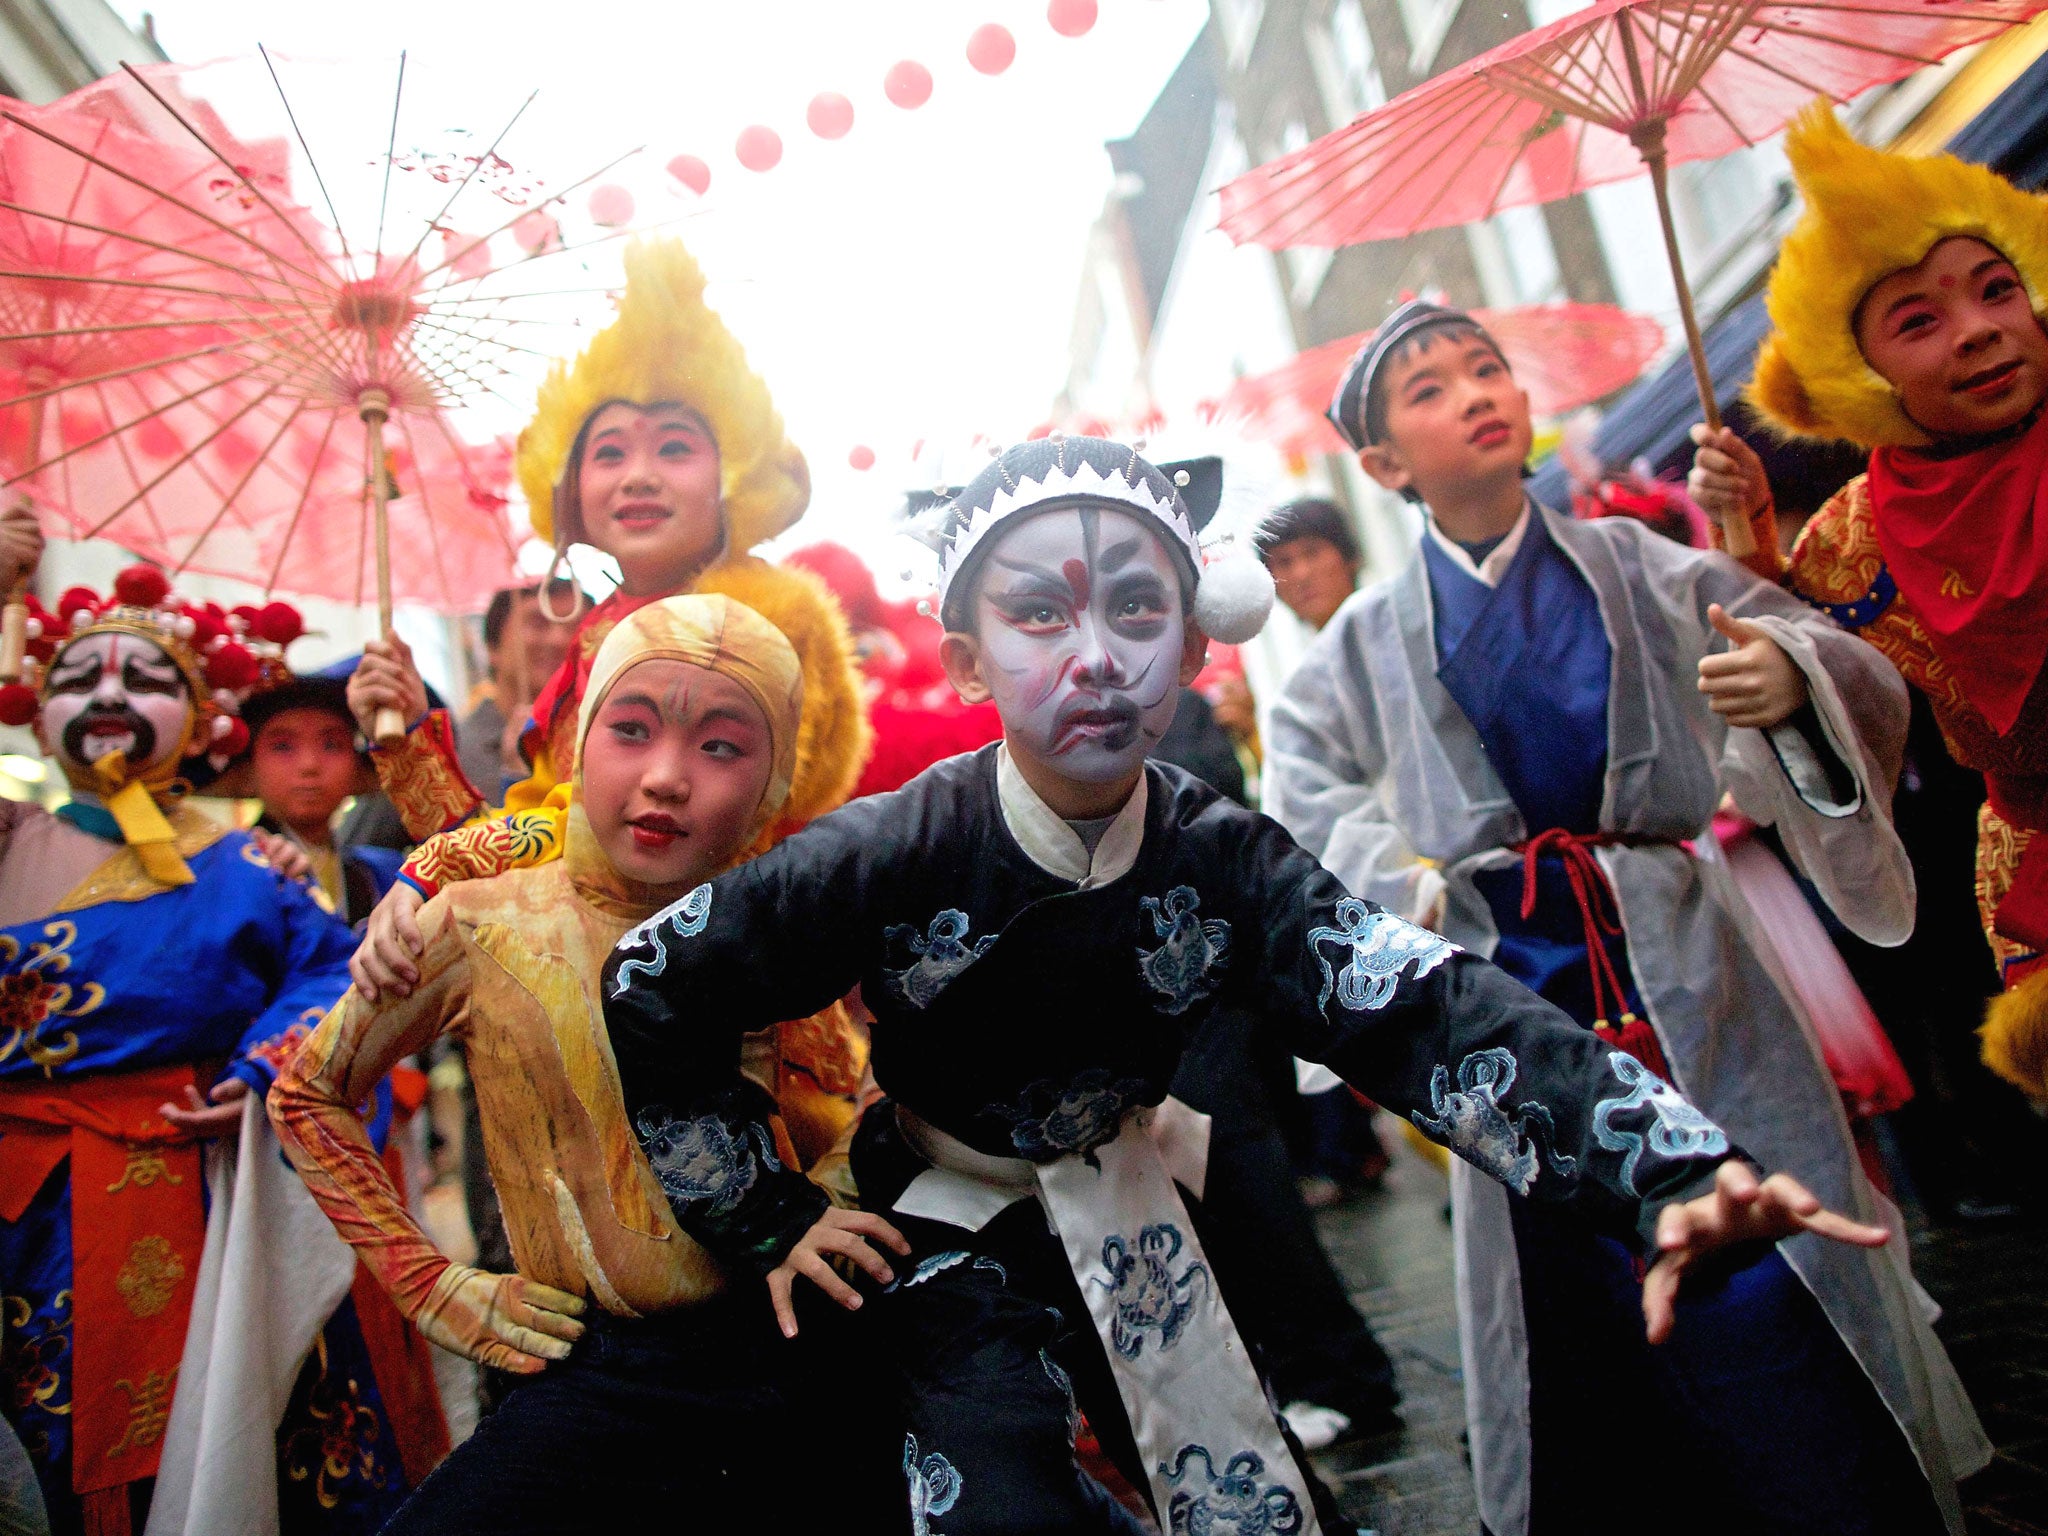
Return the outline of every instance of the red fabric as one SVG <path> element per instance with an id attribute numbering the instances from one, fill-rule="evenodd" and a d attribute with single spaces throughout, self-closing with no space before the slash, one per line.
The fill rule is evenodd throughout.
<path id="1" fill-rule="evenodd" d="M 1 1198 L 12 1207 L 18 1182 L 39 1166 L 48 1175 L 52 1142 L 69 1155 L 73 1235 L 73 1456 L 72 1487 L 82 1494 L 155 1476 L 181 1357 L 204 1241 L 203 1177 L 198 1150 L 156 1113 L 201 1080 L 191 1065 L 49 1082 L 0 1083 Z M 111 1501 L 94 1501 L 93 1509 L 119 1517 Z"/>
<path id="2" fill-rule="evenodd" d="M 1930 634 L 1939 658 L 1954 671 L 1969 701 L 2002 736 L 2012 728 L 2048 653 L 2048 411 L 2019 439 L 1941 460 L 1910 450 L 1880 447 L 1871 456 L 1869 483 L 1876 532 L 1889 572 Z"/>
<path id="3" fill-rule="evenodd" d="M 1592 1028 L 1610 1045 L 1630 1055 L 1666 1082 L 1671 1081 L 1671 1072 L 1652 1026 L 1627 1008 L 1626 995 L 1603 938 L 1622 934 L 1615 895 L 1591 849 L 1622 841 L 1608 834 L 1581 835 L 1562 828 L 1550 828 L 1511 848 L 1524 856 L 1524 873 L 1521 914 L 1524 919 L 1532 917 L 1537 899 L 1539 862 L 1544 853 L 1559 855 L 1581 915 L 1596 1017 Z"/>

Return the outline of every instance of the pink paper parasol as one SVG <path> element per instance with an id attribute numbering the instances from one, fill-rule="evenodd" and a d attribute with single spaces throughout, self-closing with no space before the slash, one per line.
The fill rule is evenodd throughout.
<path id="1" fill-rule="evenodd" d="M 1633 380 L 1664 345 L 1663 329 L 1653 320 L 1610 305 L 1561 303 L 1472 313 L 1500 343 L 1519 385 L 1528 390 L 1535 413 L 1557 416 L 1599 399 Z M 1237 380 L 1210 408 L 1214 417 L 1242 422 L 1247 435 L 1296 455 L 1343 453 L 1347 449 L 1325 415 L 1346 364 L 1369 337 L 1369 332 L 1317 345 L 1276 369 Z"/>
<path id="2" fill-rule="evenodd" d="M 403 140 L 404 58 L 388 125 L 365 155 L 314 162 L 301 119 L 268 57 L 201 66 L 126 69 L 40 112 L 0 110 L 0 121 L 73 165 L 9 202 L 22 228 L 95 245 L 95 269 L 59 272 L 48 253 L 0 272 L 0 304 L 27 303 L 60 280 L 81 292 L 81 313 L 64 326 L 74 350 L 127 346 L 137 294 L 164 308 L 200 304 L 217 334 L 120 364 L 131 399 L 109 398 L 104 376 L 68 375 L 0 398 L 0 417 L 26 451 L 6 463 L 9 484 L 29 483 L 84 535 L 109 533 L 174 567 L 224 572 L 286 590 L 360 601 L 372 579 L 386 632 L 396 592 L 462 612 L 512 576 L 514 544 L 503 496 L 508 466 L 502 445 L 473 448 L 449 419 L 563 348 L 530 346 L 531 326 L 568 326 L 580 306 L 567 298 L 604 289 L 558 287 L 528 275 L 530 265 L 622 234 L 522 250 L 513 228 L 602 177 L 617 161 L 557 187 L 506 160 L 498 151 L 526 107 L 488 144 L 461 137 L 452 151 Z M 364 122 L 359 93 L 331 92 L 339 133 Z M 121 220 L 89 219 L 75 211 L 88 193 L 127 211 Z M 33 416 L 47 402 L 73 425 L 54 443 Z M 325 218 L 292 197 L 294 151 Z M 0 355 L 52 326 L 6 322 Z M 394 496 L 405 558 L 396 581 L 390 556 Z M 177 169 L 198 162 L 204 174 L 165 177 L 166 156 Z"/>

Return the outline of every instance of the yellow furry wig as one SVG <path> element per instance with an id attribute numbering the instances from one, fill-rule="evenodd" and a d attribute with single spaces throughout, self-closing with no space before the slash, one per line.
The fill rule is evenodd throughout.
<path id="1" fill-rule="evenodd" d="M 678 402 L 703 416 L 719 448 L 727 549 L 737 555 L 790 527 L 808 506 L 809 470 L 801 452 L 789 441 L 763 380 L 748 366 L 743 350 L 716 313 L 704 303 L 704 274 L 679 240 L 647 239 L 631 243 L 624 256 L 626 283 L 615 318 L 573 361 L 557 361 L 540 389 L 535 416 L 519 437 L 516 468 L 536 536 L 555 543 L 555 496 L 587 418 L 606 402 Z M 583 532 L 573 525 L 563 530 L 573 542 Z"/>
<path id="2" fill-rule="evenodd" d="M 1905 415 L 1896 392 L 1864 359 L 1854 335 L 1855 310 L 1872 287 L 1890 273 L 1917 265 L 1942 240 L 1963 235 L 1982 239 L 2014 263 L 2037 315 L 2048 315 L 2048 200 L 2020 190 L 1988 169 L 1947 155 L 1916 157 L 1875 150 L 1853 140 L 1824 99 L 1803 112 L 1786 137 L 1786 150 L 1807 207 L 1781 249 L 1766 300 L 1774 331 L 1760 351 L 1748 398 L 1771 422 L 1792 435 L 1848 439 L 1864 446 L 1926 446 L 1931 439 Z"/>

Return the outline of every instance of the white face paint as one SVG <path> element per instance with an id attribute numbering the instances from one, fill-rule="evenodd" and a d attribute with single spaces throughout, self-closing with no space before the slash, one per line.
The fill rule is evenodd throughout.
<path id="1" fill-rule="evenodd" d="M 1180 574 L 1161 537 L 1136 513 L 1085 504 L 1029 515 L 998 535 L 985 560 L 974 602 L 983 673 L 1009 738 L 1064 776 L 1087 784 L 1113 783 L 1133 773 L 1166 731 L 1176 710 L 1185 629 Z"/>
<path id="2" fill-rule="evenodd" d="M 131 777 L 174 758 L 184 745 L 194 707 L 183 672 L 161 647 L 137 636 L 100 632 L 67 645 L 53 660 L 40 723 L 44 746 L 69 769 L 79 770 L 89 784 L 91 765 L 114 750 L 126 751 Z"/>

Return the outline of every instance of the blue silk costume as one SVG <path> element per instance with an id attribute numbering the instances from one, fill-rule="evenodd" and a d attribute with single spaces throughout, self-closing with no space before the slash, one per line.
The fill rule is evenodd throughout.
<path id="1" fill-rule="evenodd" d="M 1642 1338 L 1639 1266 L 1625 1248 L 1571 1215 L 1510 1197 L 1529 1358 L 1533 1536 L 1608 1529 L 1623 1509 L 1673 1508 L 1658 1473 L 1716 1457 L 1739 1457 L 1762 1505 L 1783 1511 L 1788 1531 L 1935 1531 L 1939 1522 L 1897 1427 L 1817 1303 L 1776 1249 L 1710 1284 L 1693 1281 L 1674 1338 L 1654 1350 Z M 1532 511 L 1521 542 L 1495 587 L 1486 586 L 1426 535 L 1422 543 L 1440 681 L 1467 717 L 1531 836 L 1554 826 L 1585 835 L 1602 831 L 1613 651 L 1596 591 Z M 1559 854 L 1540 855 L 1534 912 L 1522 917 L 1523 867 L 1478 871 L 1473 878 L 1500 932 L 1494 963 L 1585 1025 L 1596 1017 L 1585 930 Z M 1658 1525 L 1665 1532 L 1728 1529 L 1731 1515 L 1706 1497 Z M 1641 1009 L 1624 934 L 1604 940 L 1631 1009 Z"/>
<path id="2" fill-rule="evenodd" d="M 273 871 L 244 832 L 188 833 L 179 839 L 194 883 L 165 889 L 121 862 L 122 844 L 108 841 L 108 862 L 46 917 L 0 929 L 0 1083 L 8 1091 L 62 1098 L 69 1084 L 86 1096 L 123 1076 L 189 1064 L 199 1066 L 198 1086 L 237 1076 L 258 1096 L 267 1093 L 283 1054 L 347 989 L 350 930 L 315 903 L 305 886 Z M 79 1498 L 72 1487 L 74 1242 L 72 1156 L 58 1159 L 11 1220 L 0 1214 L 0 1301 L 6 1324 L 0 1403 L 29 1450 L 58 1530 L 78 1520 Z M 0 1101 L 0 1163 L 49 1157 L 33 1126 L 6 1118 L 7 1100 Z M 360 1336 L 347 1303 L 328 1328 L 328 1353 L 360 1354 Z M 373 1530 L 403 1493 L 403 1479 L 393 1474 L 389 1493 L 360 1526 Z M 395 1450 L 363 1445 L 355 1467 L 397 1466 Z M 177 1198 L 204 1203 L 204 1179 L 188 1178 Z M 72 824 L 101 836 L 88 807 Z M 281 1471 L 285 1466 L 290 1419 L 280 1434 Z M 388 1125 L 388 1085 L 378 1095 Z M 364 1391 L 374 1395 L 374 1379 L 360 1372 Z M 312 1454 L 308 1471 L 318 1475 L 321 1454 Z"/>

